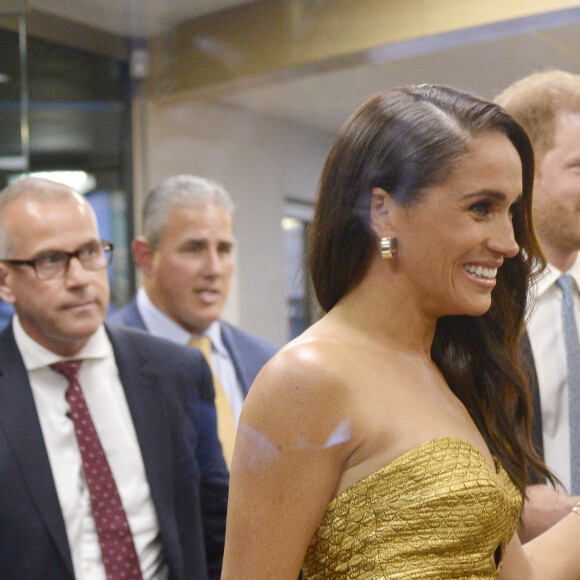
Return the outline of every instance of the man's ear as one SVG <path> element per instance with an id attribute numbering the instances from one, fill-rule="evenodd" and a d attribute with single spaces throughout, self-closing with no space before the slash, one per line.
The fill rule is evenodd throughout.
<path id="1" fill-rule="evenodd" d="M 136 236 L 132 242 L 131 247 L 133 258 L 138 267 L 146 277 L 152 276 L 153 259 L 155 251 L 144 236 Z"/>
<path id="2" fill-rule="evenodd" d="M 0 263 L 0 297 L 4 302 L 14 304 L 16 300 L 9 282 L 10 273 L 7 265 L 3 263 Z"/>
<path id="3" fill-rule="evenodd" d="M 372 190 L 370 210 L 370 223 L 371 227 L 379 239 L 385 236 L 394 235 L 394 226 L 393 213 L 396 209 L 396 203 L 392 197 L 383 189 L 375 186 Z"/>

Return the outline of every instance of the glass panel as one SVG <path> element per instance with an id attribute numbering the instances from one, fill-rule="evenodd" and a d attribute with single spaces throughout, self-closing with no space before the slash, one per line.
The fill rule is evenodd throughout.
<path id="1" fill-rule="evenodd" d="M 67 182 L 58 172 L 85 172 L 95 179 L 88 191 L 71 185 L 83 193 L 91 192 L 88 197 L 97 212 L 102 235 L 115 243 L 114 262 L 110 270 L 113 308 L 127 302 L 134 292 L 135 280 L 128 248 L 133 231 L 130 197 L 132 193 L 131 98 L 128 61 L 65 46 L 25 35 L 24 18 L 12 15 L 0 17 L 0 189 L 26 172 L 35 173 L 42 172 L 46 178 Z M 26 66 L 20 61 L 24 54 L 27 58 Z"/>
<path id="2" fill-rule="evenodd" d="M 295 338 L 305 330 L 321 316 L 320 308 L 315 298 L 307 261 L 309 225 L 312 219 L 313 205 L 295 201 L 286 203 L 285 210 L 285 216 L 282 220 L 282 226 L 284 241 L 286 277 L 286 296 L 288 340 Z"/>
<path id="3" fill-rule="evenodd" d="M 27 169 L 27 136 L 26 83 L 22 75 L 25 65 L 25 30 L 23 17 L 13 16 L 0 16 L 0 27 L 7 27 L 0 34 L 0 126 L 2 130 L 0 142 L 0 186 L 4 186 L 6 171 L 22 171 Z"/>

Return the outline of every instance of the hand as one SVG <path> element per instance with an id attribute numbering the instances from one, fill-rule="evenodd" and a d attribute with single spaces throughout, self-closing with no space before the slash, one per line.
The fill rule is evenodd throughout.
<path id="1" fill-rule="evenodd" d="M 565 491 L 541 484 L 543 485 L 532 485 L 526 489 L 527 496 L 518 527 L 518 535 L 522 543 L 528 542 L 545 531 L 564 517 L 569 514 L 572 509 L 580 500 L 580 496 L 568 496 Z"/>

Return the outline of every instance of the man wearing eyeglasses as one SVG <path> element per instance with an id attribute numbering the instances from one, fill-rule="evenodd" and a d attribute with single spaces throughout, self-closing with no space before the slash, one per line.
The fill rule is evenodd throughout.
<path id="1" fill-rule="evenodd" d="M 113 245 L 99 238 L 95 215 L 86 199 L 67 187 L 44 179 L 27 178 L 0 192 L 0 297 L 15 307 L 13 321 L 0 335 L 0 578 L 44 579 L 218 579 L 223 545 L 227 481 L 203 479 L 194 456 L 199 445 L 209 446 L 219 451 L 213 410 L 213 429 L 200 429 L 196 419 L 213 408 L 211 372 L 201 353 L 133 330 L 106 328 L 103 323 L 109 302 L 109 288 L 106 267 L 112 259 Z"/>

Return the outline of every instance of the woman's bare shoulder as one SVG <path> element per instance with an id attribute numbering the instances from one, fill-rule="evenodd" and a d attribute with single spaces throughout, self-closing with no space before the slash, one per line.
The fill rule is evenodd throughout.
<path id="1" fill-rule="evenodd" d="M 285 390 L 290 387 L 295 391 L 305 390 L 309 392 L 321 390 L 327 391 L 341 386 L 343 374 L 340 370 L 344 363 L 340 353 L 344 350 L 340 340 L 325 334 L 316 333 L 303 335 L 284 346 L 266 365 L 260 374 L 254 386 L 259 390 L 264 389 Z"/>
<path id="2" fill-rule="evenodd" d="M 270 434 L 273 439 L 293 439 L 304 436 L 310 443 L 322 444 L 341 424 L 349 412 L 349 383 L 339 369 L 342 365 L 336 351 L 339 346 L 332 337 L 315 334 L 301 337 L 282 348 L 264 367 L 253 384 L 244 404 L 240 422 Z"/>

